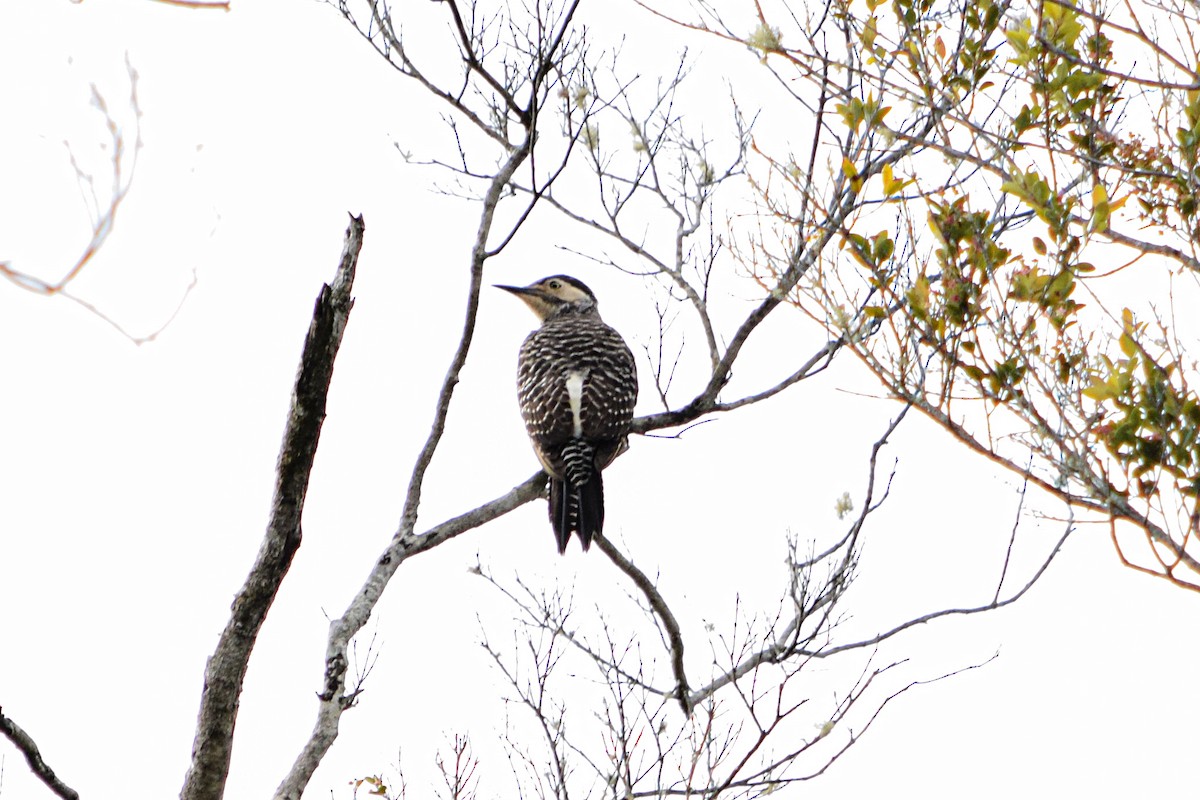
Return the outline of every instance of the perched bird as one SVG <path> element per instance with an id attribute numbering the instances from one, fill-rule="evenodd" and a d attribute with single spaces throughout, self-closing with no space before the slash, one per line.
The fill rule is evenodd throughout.
<path id="1" fill-rule="evenodd" d="M 628 448 L 628 435 L 638 391 L 635 360 L 628 346 L 617 332 L 602 321 L 593 292 L 581 280 L 557 274 L 525 287 L 497 286 L 519 297 L 542 322 L 525 340 L 520 349 L 518 364 L 518 395 L 523 419 L 538 459 L 550 478 L 549 516 L 560 554 L 564 553 L 572 531 L 576 532 L 585 552 L 595 535 L 602 532 L 604 513 L 601 471 Z"/>

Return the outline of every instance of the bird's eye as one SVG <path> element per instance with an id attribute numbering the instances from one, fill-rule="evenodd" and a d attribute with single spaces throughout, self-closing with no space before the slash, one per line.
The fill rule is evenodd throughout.
<path id="1" fill-rule="evenodd" d="M 553 280 L 548 282 L 548 287 L 552 289 L 557 289 L 561 288 L 561 283 L 557 280 Z"/>

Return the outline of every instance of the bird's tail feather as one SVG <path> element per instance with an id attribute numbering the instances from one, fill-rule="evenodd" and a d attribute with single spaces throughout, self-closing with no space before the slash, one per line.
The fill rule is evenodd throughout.
<path id="1" fill-rule="evenodd" d="M 564 447 L 562 455 L 566 466 L 564 480 L 550 479 L 550 491 L 549 514 L 560 554 L 564 553 L 572 530 L 576 531 L 583 549 L 588 550 L 594 537 L 602 532 L 604 516 L 603 484 L 600 470 L 595 468 L 595 451 L 591 445 L 579 439 L 573 439 Z"/>

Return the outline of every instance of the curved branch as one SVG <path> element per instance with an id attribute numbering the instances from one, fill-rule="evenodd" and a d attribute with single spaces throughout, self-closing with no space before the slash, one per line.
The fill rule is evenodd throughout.
<path id="1" fill-rule="evenodd" d="M 675 694 L 685 714 L 690 716 L 693 708 L 693 703 L 683 664 L 684 644 L 680 626 L 673 613 L 653 582 L 635 565 L 628 559 L 607 539 L 598 533 L 594 539 L 598 546 L 612 562 L 634 582 L 644 594 L 666 630 L 671 656 L 672 669 L 676 680 Z"/>
<path id="2" fill-rule="evenodd" d="M 1074 530 L 1074 523 L 1072 519 L 1067 524 L 1063 533 L 1055 543 L 1043 562 L 1023 586 L 1007 598 L 992 601 L 978 606 L 944 609 L 911 619 L 873 637 L 810 653 L 815 657 L 828 657 L 844 651 L 866 647 L 881 643 L 908 629 L 943 617 L 956 616 L 965 616 L 1001 608 L 1014 603 L 1027 593 L 1042 577 L 1058 554 L 1068 538 Z"/>
<path id="3" fill-rule="evenodd" d="M 792 565 L 793 577 L 811 570 L 819 563 L 837 556 L 838 564 L 820 592 L 811 602 L 796 598 L 796 608 L 791 618 L 771 641 L 732 666 L 727 671 L 693 693 L 692 704 L 706 700 L 727 685 L 734 684 L 763 665 L 801 654 L 811 656 L 800 645 L 801 626 L 817 612 L 824 610 L 824 619 L 803 642 L 810 642 L 817 633 L 825 629 L 833 606 L 840 600 L 849 584 L 856 560 L 858 540 L 869 518 L 889 496 L 894 472 L 889 476 L 880 499 L 875 499 L 879 455 L 912 406 L 908 404 L 891 420 L 881 436 L 873 443 L 869 458 L 863 507 L 844 535 L 827 549 L 803 561 Z"/>
<path id="4" fill-rule="evenodd" d="M 0 707 L 0 732 L 11 741 L 24 756 L 32 772 L 40 780 L 56 795 L 64 800 L 78 800 L 79 794 L 60 780 L 52 769 L 45 762 L 34 740 L 19 726 L 9 718 L 4 716 Z"/>

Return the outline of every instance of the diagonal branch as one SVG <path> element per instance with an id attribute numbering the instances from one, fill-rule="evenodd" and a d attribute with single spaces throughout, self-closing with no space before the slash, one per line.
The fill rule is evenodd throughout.
<path id="1" fill-rule="evenodd" d="M 595 540 L 598 546 L 613 563 L 632 580 L 645 595 L 650 604 L 666 629 L 671 658 L 672 668 L 676 681 L 676 689 L 675 694 L 685 714 L 690 716 L 693 706 L 691 695 L 683 664 L 684 646 L 681 629 L 677 620 L 659 591 L 649 577 L 621 553 L 611 542 L 600 534 L 595 534 Z"/>
<path id="2" fill-rule="evenodd" d="M 470 278 L 463 331 L 440 390 L 429 435 L 416 460 L 408 488 L 397 537 L 411 535 L 415 528 L 425 474 L 444 433 L 453 394 L 470 350 L 473 339 L 483 279 L 483 269 L 488 256 L 487 243 L 498 205 L 521 164 L 529 157 L 535 138 L 533 129 L 529 129 L 523 143 L 513 150 L 493 179 L 484 198 L 480 222 L 471 256 Z"/>
<path id="3" fill-rule="evenodd" d="M 239 700 L 250 655 L 266 615 L 300 545 L 302 511 L 322 427 L 334 363 L 353 303 L 350 295 L 365 227 L 362 217 L 351 217 L 340 262 L 332 284 L 321 287 L 301 358 L 279 460 L 271 515 L 257 559 L 234 601 L 228 623 L 207 666 L 192 759 L 180 796 L 181 800 L 220 800 L 228 774 Z"/>
<path id="4" fill-rule="evenodd" d="M 275 800 L 299 800 L 317 767 L 338 737 L 340 715 L 354 705 L 358 691 L 346 692 L 347 653 L 351 640 L 367 623 L 384 590 L 401 565 L 410 557 L 430 550 L 447 540 L 496 518 L 542 495 L 546 479 L 545 472 L 538 472 L 502 496 L 471 511 L 442 523 L 423 533 L 393 537 L 388 546 L 376 560 L 366 580 L 341 617 L 331 622 L 326 647 L 326 665 L 323 688 L 318 697 L 320 703 L 314 728 L 296 760 L 276 791 Z"/>
<path id="5" fill-rule="evenodd" d="M 78 800 L 79 794 L 61 781 L 50 767 L 45 763 L 35 742 L 24 730 L 8 717 L 4 716 L 0 707 L 0 732 L 10 740 L 24 756 L 32 772 L 40 780 L 56 795 L 64 800 Z"/>

